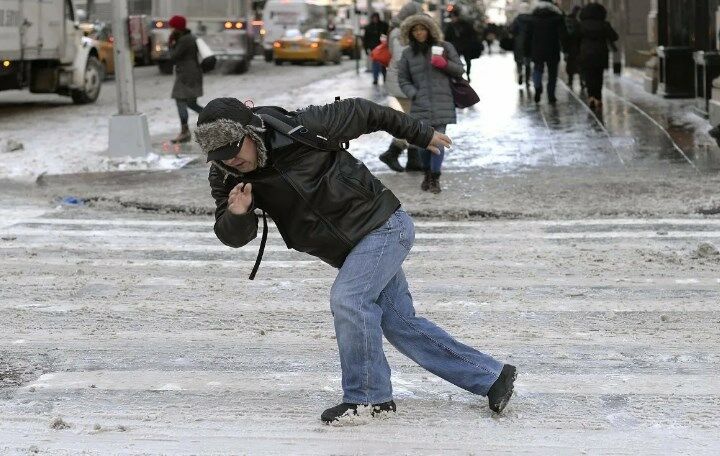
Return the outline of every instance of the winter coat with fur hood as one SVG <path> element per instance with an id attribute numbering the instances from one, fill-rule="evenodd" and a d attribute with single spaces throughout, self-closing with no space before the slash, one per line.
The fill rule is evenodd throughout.
<path id="1" fill-rule="evenodd" d="M 531 15 L 532 19 L 529 23 L 526 32 L 524 41 L 525 55 L 531 58 L 533 62 L 537 64 L 546 63 L 558 63 L 560 60 L 560 53 L 567 39 L 567 31 L 564 18 L 563 13 L 559 8 L 549 1 L 541 0 L 534 8 Z"/>
<path id="2" fill-rule="evenodd" d="M 401 37 L 400 24 L 407 18 L 411 16 L 422 12 L 422 8 L 420 4 L 412 0 L 411 2 L 403 6 L 391 23 L 392 28 L 388 38 L 388 44 L 391 54 L 391 59 L 387 71 L 385 82 L 385 87 L 388 93 L 397 98 L 407 98 L 400 86 L 398 66 L 404 50 L 407 46 L 402 41 Z"/>
<path id="3" fill-rule="evenodd" d="M 253 207 L 263 210 L 271 217 L 288 248 L 307 253 L 339 268 L 353 247 L 369 233 L 385 223 L 400 205 L 399 199 L 366 169 L 368 168 L 338 145 L 367 133 L 383 130 L 398 138 L 403 138 L 419 147 L 427 147 L 433 135 L 433 128 L 391 108 L 378 105 L 367 100 L 358 98 L 344 100 L 323 106 L 312 106 L 300 111 L 289 112 L 273 107 L 254 107 L 253 113 L 271 115 L 294 127 L 303 125 L 308 135 L 319 135 L 327 139 L 327 144 L 334 144 L 333 151 L 314 148 L 296 141 L 264 124 L 247 127 L 227 120 L 226 105 L 216 108 L 209 104 L 199 116 L 203 123 L 196 130 L 196 140 L 206 152 L 249 135 L 258 145 L 259 168 L 245 175 L 219 161 L 212 162 L 209 175 L 212 196 L 216 204 L 214 231 L 221 242 L 230 247 L 242 247 L 257 236 L 258 218 L 253 211 L 239 215 L 227 211 L 229 192 L 240 183 L 252 183 Z"/>
<path id="4" fill-rule="evenodd" d="M 416 52 L 409 45 L 403 52 L 399 67 L 399 80 L 401 88 L 407 97 L 412 100 L 411 115 L 415 118 L 435 127 L 444 125 L 456 123 L 456 109 L 450 85 L 450 79 L 463 77 L 464 68 L 457 52 L 452 44 L 442 41 L 442 33 L 436 21 L 425 14 L 417 14 L 406 19 L 401 26 L 401 36 L 405 44 L 410 44 L 411 29 L 418 24 L 426 27 L 435 45 L 444 47 L 444 56 L 448 63 L 446 68 L 441 70 L 431 64 L 432 53 L 428 46 L 427 53 Z"/>
<path id="5" fill-rule="evenodd" d="M 172 98 L 177 99 L 194 99 L 203 96 L 203 76 L 202 71 L 198 62 L 198 50 L 196 42 L 196 38 L 188 29 L 179 33 L 177 40 L 168 53 L 169 60 L 175 64 L 175 80 L 172 91 Z"/>

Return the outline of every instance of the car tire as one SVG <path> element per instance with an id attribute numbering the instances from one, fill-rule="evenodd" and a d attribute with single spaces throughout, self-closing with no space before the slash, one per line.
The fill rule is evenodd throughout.
<path id="1" fill-rule="evenodd" d="M 246 58 L 236 64 L 234 73 L 238 74 L 242 74 L 246 73 L 249 69 L 250 65 L 250 60 Z"/>
<path id="2" fill-rule="evenodd" d="M 172 62 L 168 61 L 161 61 L 159 62 L 158 63 L 158 68 L 160 73 L 162 74 L 169 75 L 173 74 L 173 68 L 174 66 Z"/>
<path id="3" fill-rule="evenodd" d="M 103 67 L 99 60 L 93 56 L 89 56 L 87 62 L 84 77 L 84 87 L 81 89 L 73 89 L 70 94 L 72 99 L 75 104 L 86 104 L 95 102 L 99 96 L 99 95 L 104 77 L 104 72 Z"/>
<path id="4" fill-rule="evenodd" d="M 275 60 L 275 65 L 278 66 L 282 66 L 284 62 L 282 60 L 276 59 Z"/>

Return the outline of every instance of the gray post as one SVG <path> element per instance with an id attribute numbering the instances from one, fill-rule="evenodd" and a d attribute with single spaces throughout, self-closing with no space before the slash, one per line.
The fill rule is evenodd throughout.
<path id="1" fill-rule="evenodd" d="M 109 148 L 107 153 L 111 156 L 143 156 L 152 151 L 146 115 L 137 113 L 132 60 L 128 31 L 128 13 L 127 0 L 113 0 L 113 26 L 115 75 L 118 109 L 118 113 L 110 118 Z"/>

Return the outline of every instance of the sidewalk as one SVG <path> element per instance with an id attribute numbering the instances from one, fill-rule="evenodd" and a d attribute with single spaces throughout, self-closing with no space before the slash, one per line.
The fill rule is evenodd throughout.
<path id="1" fill-rule="evenodd" d="M 459 112 L 458 123 L 447 128 L 455 146 L 447 153 L 442 180 L 444 191 L 438 197 L 419 191 L 420 175 L 390 173 L 376 157 L 388 146 L 390 136 L 383 132 L 367 135 L 352 142 L 350 151 L 379 176 L 415 215 L 451 217 L 578 217 L 634 215 L 655 216 L 720 213 L 718 148 L 701 140 L 702 119 L 681 110 L 686 102 L 664 100 L 645 93 L 629 78 L 608 77 L 604 115 L 599 120 L 563 82 L 558 86 L 558 105 L 536 104 L 514 82 L 514 66 L 510 55 L 494 55 L 482 58 L 474 67 L 473 84 L 482 99 L 478 106 Z M 185 169 L 161 172 L 139 172 L 46 176 L 43 188 L 31 190 L 37 196 L 48 198 L 72 194 L 85 199 L 115 202 L 126 207 L 208 214 L 215 208 L 208 191 L 206 166 L 200 161 Z M 380 103 L 388 102 L 384 89 L 371 86 L 368 74 L 350 71 L 263 101 L 291 108 L 332 101 L 336 94 L 345 98 L 361 96 Z M 662 127 L 664 121 L 682 147 L 682 152 Z M 677 119 L 688 119 L 681 127 Z"/>

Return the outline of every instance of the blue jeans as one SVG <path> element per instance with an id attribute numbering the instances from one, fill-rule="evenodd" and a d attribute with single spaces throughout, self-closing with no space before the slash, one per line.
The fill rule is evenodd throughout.
<path id="1" fill-rule="evenodd" d="M 421 150 L 424 169 L 429 170 L 433 173 L 441 173 L 442 164 L 444 159 L 444 147 L 439 147 L 440 154 L 435 154 L 430 151 L 426 149 Z M 437 131 L 441 133 L 445 133 L 446 129 L 446 125 L 442 125 L 438 126 L 434 126 L 435 131 Z"/>
<path id="2" fill-rule="evenodd" d="M 455 340 L 452 336 L 427 319 L 416 316 L 402 265 L 413 244 L 415 234 L 412 220 L 402 209 L 398 209 L 385 224 L 368 234 L 348 255 L 332 287 L 330 297 L 342 371 L 343 402 L 359 404 L 376 404 L 392 400 L 391 371 L 383 351 L 383 336 L 400 352 L 434 374 L 472 393 L 485 395 L 500 373 L 503 363 Z"/>
<path id="3" fill-rule="evenodd" d="M 372 61 L 372 71 L 373 81 L 375 82 L 379 81 L 378 80 L 381 73 L 383 76 L 383 82 L 385 81 L 386 73 L 386 68 L 382 66 L 382 64 L 376 61 Z"/>
<path id="4" fill-rule="evenodd" d="M 548 71 L 548 80 L 547 89 L 549 98 L 554 98 L 555 96 L 556 85 L 558 76 L 558 72 L 559 62 L 549 62 L 535 62 L 533 68 L 533 81 L 536 92 L 542 93 L 543 89 L 543 74 L 545 65 L 547 65 Z"/>

